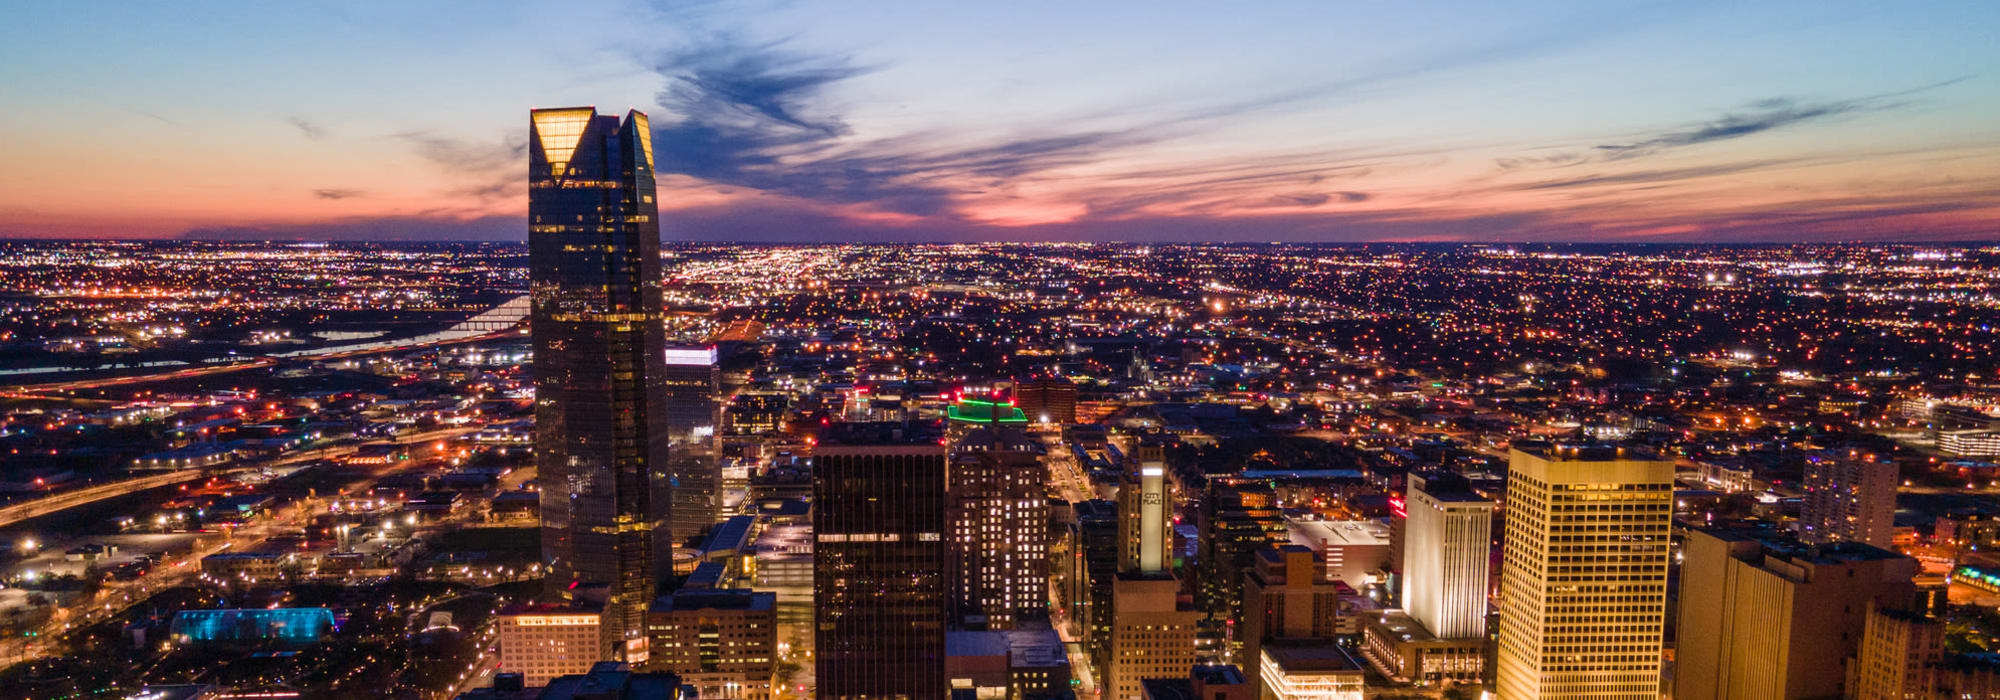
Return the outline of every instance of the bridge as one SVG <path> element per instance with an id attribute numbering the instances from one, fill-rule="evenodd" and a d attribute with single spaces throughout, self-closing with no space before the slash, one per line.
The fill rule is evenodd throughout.
<path id="1" fill-rule="evenodd" d="M 201 469 L 188 469 L 153 474 L 63 491 L 26 501 L 0 507 L 0 527 L 6 527 L 27 520 L 105 499 L 159 487 L 173 485 L 206 477 L 208 471 Z"/>
<path id="2" fill-rule="evenodd" d="M 529 297 L 522 294 L 440 332 L 411 337 L 374 340 L 366 342 L 284 352 L 243 361 L 209 364 L 169 363 L 176 368 L 148 374 L 19 385 L 0 389 L 0 397 L 33 399 L 76 400 L 66 396 L 47 396 L 47 392 L 63 392 L 205 376 L 274 366 L 282 360 L 331 359 L 436 345 L 503 337 L 524 327 L 529 313 Z"/>
<path id="3" fill-rule="evenodd" d="M 409 348 L 479 339 L 515 331 L 526 322 L 530 309 L 529 296 L 520 295 L 442 331 L 413 337 L 384 339 L 354 344 L 277 353 L 272 356 L 283 358 L 313 358 L 334 357 Z"/>

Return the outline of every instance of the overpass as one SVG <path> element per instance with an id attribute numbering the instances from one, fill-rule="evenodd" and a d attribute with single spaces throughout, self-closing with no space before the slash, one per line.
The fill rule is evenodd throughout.
<path id="1" fill-rule="evenodd" d="M 42 497 L 0 507 L 0 527 L 6 527 L 23 521 L 94 502 L 145 490 L 196 480 L 206 476 L 209 471 L 202 469 L 188 469 L 158 473 L 58 492 Z"/>
<path id="2" fill-rule="evenodd" d="M 104 388 L 175 379 L 185 379 L 276 366 L 281 359 L 327 359 L 502 337 L 515 332 L 526 324 L 529 311 L 529 296 L 520 295 L 445 330 L 424 335 L 291 351 L 241 361 L 213 360 L 216 364 L 193 365 L 177 361 L 171 363 L 176 369 L 147 374 L 18 385 L 0 389 L 0 397 L 30 399 L 73 400 L 73 397 L 45 395 L 49 393 Z"/>

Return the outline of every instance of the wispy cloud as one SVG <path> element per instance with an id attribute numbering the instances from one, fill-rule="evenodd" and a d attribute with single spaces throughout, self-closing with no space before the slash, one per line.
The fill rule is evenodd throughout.
<path id="1" fill-rule="evenodd" d="M 1965 81 L 1967 76 L 1902 91 L 1842 100 L 1819 102 L 1804 102 L 1790 97 L 1774 97 L 1752 103 L 1741 111 L 1727 113 L 1710 121 L 1664 132 L 1635 141 L 1597 145 L 1596 150 L 1613 160 L 1649 155 L 1670 149 L 1738 138 L 1807 123 L 1823 121 L 1846 114 L 1892 109 L 1907 104 L 1902 98 Z"/>
<path id="2" fill-rule="evenodd" d="M 286 122 L 299 131 L 305 138 L 315 141 L 325 140 L 327 134 L 326 130 L 318 124 L 301 117 L 294 116 L 286 118 Z"/>
<path id="3" fill-rule="evenodd" d="M 407 143 L 416 155 L 448 174 L 466 183 L 447 191 L 448 195 L 459 198 L 468 198 L 484 202 L 519 196 L 526 191 L 526 177 L 527 143 L 524 135 L 512 135 L 497 141 L 480 141 L 460 138 L 419 130 L 392 134 L 390 138 Z"/>
<path id="4" fill-rule="evenodd" d="M 1679 168 L 1644 170 L 1618 173 L 1598 174 L 1569 178 L 1546 180 L 1515 185 L 1510 189 L 1523 190 L 1550 190 L 1625 184 L 1646 184 L 1681 181 L 1744 172 L 1772 167 L 1796 164 L 1808 159 L 1769 159 Z"/>
<path id="5" fill-rule="evenodd" d="M 339 200 L 362 197 L 367 194 L 362 190 L 356 189 L 330 188 L 312 189 L 313 194 L 320 199 L 333 200 Z"/>

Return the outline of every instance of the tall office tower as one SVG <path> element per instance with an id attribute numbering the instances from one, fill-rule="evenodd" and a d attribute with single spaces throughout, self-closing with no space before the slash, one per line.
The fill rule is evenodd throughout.
<path id="1" fill-rule="evenodd" d="M 816 673 L 819 697 L 852 700 L 882 698 L 936 699 L 946 697 L 945 638 L 948 598 L 945 502 L 947 454 L 935 423 L 837 423 L 819 437 L 813 460 L 813 521 L 815 536 Z"/>
<path id="2" fill-rule="evenodd" d="M 1276 548 L 1264 548 L 1255 553 L 1255 568 L 1241 578 L 1243 609 L 1240 626 L 1243 652 L 1233 660 L 1239 667 L 1258 667 L 1265 643 L 1276 640 L 1321 641 L 1331 644 L 1338 631 L 1338 611 L 1344 585 L 1321 577 L 1324 564 L 1311 547 L 1289 544 Z M 1260 679 L 1254 677 L 1249 680 L 1254 687 L 1261 687 Z"/>
<path id="3" fill-rule="evenodd" d="M 1109 662 L 1112 593 L 1119 562 L 1119 521 L 1116 504 L 1110 500 L 1094 499 L 1075 504 L 1078 519 L 1076 553 L 1081 560 L 1077 565 L 1082 575 L 1080 586 L 1081 613 L 1072 608 L 1072 619 L 1077 622 L 1079 634 L 1086 640 L 1095 667 L 1104 668 Z"/>
<path id="4" fill-rule="evenodd" d="M 1469 482 L 1459 475 L 1439 472 L 1409 474 L 1405 501 L 1403 606 L 1410 616 L 1436 637 L 1446 639 L 1478 639 L 1486 635 L 1492 520 L 1496 504 L 1472 492 Z"/>
<path id="5" fill-rule="evenodd" d="M 1618 447 L 1517 442 L 1511 451 L 1506 508 L 1497 676 L 1499 700 L 1566 698 L 1655 697 L 1660 690 L 1674 463 Z"/>
<path id="6" fill-rule="evenodd" d="M 1255 566 L 1258 553 L 1288 542 L 1290 537 L 1286 521 L 1277 505 L 1275 492 L 1264 484 L 1235 484 L 1213 479 L 1208 485 L 1196 517 L 1199 544 L 1198 567 L 1191 567 L 1191 575 L 1199 576 L 1196 600 L 1198 607 L 1212 620 L 1240 620 L 1245 616 L 1244 578 Z M 1240 636 L 1224 642 L 1233 646 L 1248 639 Z M 1245 631 L 1241 625 L 1228 629 L 1233 634 Z M 1247 668 L 1255 665 L 1253 656 L 1248 662 L 1238 659 Z"/>
<path id="7" fill-rule="evenodd" d="M 1844 456 L 1815 454 L 1807 458 L 1804 477 L 1805 495 L 1801 520 L 1803 538 L 1810 542 L 1855 541 L 1881 548 L 1890 548 L 1893 539 L 1895 500 L 1900 478 L 1896 464 L 1891 461 L 1877 461 L 1874 456 L 1851 453 Z"/>
<path id="8" fill-rule="evenodd" d="M 670 528 L 673 541 L 681 545 L 700 535 L 720 519 L 720 496 L 719 427 L 721 423 L 720 374 L 714 347 L 666 349 L 664 357 L 669 439 L 669 478 L 672 497 Z"/>
<path id="9" fill-rule="evenodd" d="M 1181 598 L 1180 583 L 1169 572 L 1119 572 L 1113 584 L 1113 605 L 1109 644 L 1109 663 L 1102 667 L 1104 695 L 1108 700 L 1138 700 L 1142 695 L 1142 681 L 1146 679 L 1183 677 L 1196 663 L 1195 636 L 1200 615 L 1190 603 Z"/>
<path id="10" fill-rule="evenodd" d="M 1120 571 L 1156 572 L 1166 570 L 1171 564 L 1172 531 L 1168 508 L 1169 498 L 1163 445 L 1148 441 L 1137 446 L 1137 456 L 1123 474 L 1117 496 L 1120 516 Z"/>
<path id="11" fill-rule="evenodd" d="M 1676 632 L 1675 698 L 1695 700 L 1746 700 L 1750 698 L 1819 698 L 1842 696 L 1842 676 L 1827 672 L 1829 662 L 1856 654 L 1871 606 L 1908 606 L 1915 597 L 1916 560 L 1874 547 L 1852 542 L 1810 545 L 1768 528 L 1735 527 L 1688 530 L 1683 541 Z"/>
<path id="12" fill-rule="evenodd" d="M 1119 490 L 1120 556 L 1119 572 L 1112 583 L 1111 614 L 1103 682 L 1109 700 L 1137 700 L 1142 694 L 1141 680 L 1152 678 L 1168 678 L 1184 676 L 1196 661 L 1195 636 L 1200 614 L 1181 594 L 1181 584 L 1170 571 L 1171 522 L 1167 518 L 1164 454 L 1159 444 L 1141 444 L 1136 468 L 1127 474 Z"/>
<path id="13" fill-rule="evenodd" d="M 644 660 L 643 616 L 656 590 L 656 576 L 671 563 L 672 540 L 655 535 L 668 521 L 667 459 L 668 441 L 659 237 L 650 132 L 645 114 L 633 110 L 622 119 L 585 107 L 532 110 L 530 142 L 530 291 L 536 396 L 535 455 L 541 489 L 542 542 L 547 584 L 552 592 L 591 582 L 610 586 L 604 612 L 604 656 L 638 663 Z"/>
<path id="14" fill-rule="evenodd" d="M 972 429 L 953 443 L 947 489 L 948 545 L 951 551 L 952 624 L 963 629 L 1007 630 L 1024 618 L 1046 618 L 1048 609 L 1048 472 L 1037 451 L 1037 445 L 1020 430 L 996 426 Z"/>

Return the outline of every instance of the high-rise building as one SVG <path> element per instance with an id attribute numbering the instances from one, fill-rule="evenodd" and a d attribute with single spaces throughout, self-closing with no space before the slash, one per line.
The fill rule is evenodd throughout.
<path id="1" fill-rule="evenodd" d="M 1517 442 L 1511 451 L 1506 508 L 1497 676 L 1500 700 L 1566 698 L 1655 697 L 1660 691 L 1675 463 L 1626 448 Z"/>
<path id="2" fill-rule="evenodd" d="M 655 535 L 666 530 L 669 506 L 667 463 L 669 441 L 658 220 L 650 132 L 646 115 L 634 110 L 621 119 L 586 107 L 531 111 L 529 184 L 531 324 L 536 395 L 535 454 L 541 491 L 543 557 L 549 591 L 558 593 L 578 584 L 603 584 L 610 587 L 604 610 L 604 658 L 644 661 L 643 616 L 656 591 L 657 576 L 671 563 L 672 539 Z"/>
<path id="3" fill-rule="evenodd" d="M 1214 620 L 1241 620 L 1247 615 L 1244 594 L 1244 576 L 1255 568 L 1258 554 L 1289 541 L 1289 532 L 1282 511 L 1277 507 L 1275 492 L 1264 484 L 1235 484 L 1220 480 L 1211 480 L 1197 512 L 1197 524 L 1200 566 L 1193 567 L 1198 586 L 1196 599 L 1199 608 Z M 1240 636 L 1225 642 L 1234 645 L 1247 639 Z M 1254 664 L 1239 659 L 1238 663 L 1249 666 Z M 1239 624 L 1234 630 L 1240 632 L 1245 629 Z"/>
<path id="4" fill-rule="evenodd" d="M 777 666 L 777 637 L 776 594 L 739 589 L 685 589 L 656 600 L 646 617 L 650 651 L 647 669 L 674 673 L 699 690 L 700 697 L 745 700 L 770 700 Z"/>
<path id="5" fill-rule="evenodd" d="M 670 517 L 672 539 L 677 544 L 683 544 L 698 536 L 720 519 L 720 492 L 719 427 L 721 423 L 720 374 L 714 347 L 695 348 L 669 348 L 665 353 L 665 378 L 669 439 L 669 476 L 672 498 Z"/>
<path id="6" fill-rule="evenodd" d="M 1912 580 L 1918 568 L 1914 559 L 1860 543 L 1806 544 L 1765 527 L 1689 529 L 1683 540 L 1676 631 L 1675 697 L 1693 700 L 1797 699 L 1842 696 L 1842 675 L 1827 672 L 1827 663 L 1854 655 L 1862 639 L 1871 605 L 1904 606 L 1911 603 L 1917 590 Z"/>
<path id="7" fill-rule="evenodd" d="M 496 673 L 519 673 L 524 677 L 526 687 L 541 687 L 557 677 L 588 672 L 600 658 L 600 615 L 597 611 L 572 608 L 567 606 L 527 604 L 508 607 L 496 613 L 498 657 Z"/>
<path id="8" fill-rule="evenodd" d="M 1109 663 L 1103 666 L 1103 697 L 1109 700 L 1138 700 L 1142 693 L 1142 681 L 1146 679 L 1185 677 L 1196 662 L 1195 638 L 1200 613 L 1181 597 L 1181 585 L 1171 574 L 1163 571 L 1120 572 L 1113 583 L 1112 617 L 1109 635 Z"/>
<path id="9" fill-rule="evenodd" d="M 1017 404 L 1029 421 L 1036 423 L 1068 425 L 1076 422 L 1078 390 L 1074 382 L 1062 377 L 1051 377 L 1025 380 L 1018 382 L 1015 389 Z"/>
<path id="10" fill-rule="evenodd" d="M 1863 635 L 1855 656 L 1847 659 L 1847 698 L 1854 700 L 1907 700 L 1915 698 L 1961 697 L 1955 694 L 1940 696 L 1937 667 L 1944 657 L 1945 623 L 1941 620 L 1887 606 L 1872 606 L 1867 612 Z"/>
<path id="11" fill-rule="evenodd" d="M 1172 527 L 1168 505 L 1170 499 L 1163 445 L 1148 441 L 1137 446 L 1137 456 L 1122 475 L 1117 495 L 1120 518 L 1120 571 L 1136 571 L 1155 572 L 1167 569 L 1172 563 Z"/>
<path id="12" fill-rule="evenodd" d="M 1809 456 L 1806 461 L 1803 484 L 1805 492 L 1801 521 L 1801 537 L 1809 542 L 1854 541 L 1882 548 L 1889 548 L 1893 540 L 1895 500 L 1899 485 L 1899 469 L 1893 461 L 1878 460 L 1872 455 L 1850 453 L 1846 455 L 1818 454 Z"/>
<path id="13" fill-rule="evenodd" d="M 948 545 L 951 550 L 952 624 L 964 629 L 1004 630 L 1013 628 L 1017 620 L 1046 618 L 1048 609 L 1048 471 L 1038 455 L 1038 446 L 1020 430 L 996 425 L 970 430 L 953 443 L 947 489 Z"/>
<path id="14" fill-rule="evenodd" d="M 878 698 L 932 699 L 946 697 L 945 637 L 948 600 L 945 501 L 947 452 L 935 423 L 836 423 L 821 435 L 813 457 L 813 521 L 815 536 L 816 677 L 819 697 L 847 699 Z"/>
<path id="15" fill-rule="evenodd" d="M 1086 639 L 1094 663 L 1099 669 L 1108 665 L 1113 583 L 1118 570 L 1119 544 L 1119 521 L 1116 504 L 1109 500 L 1095 499 L 1080 502 L 1074 505 L 1077 516 L 1075 555 L 1078 559 L 1074 567 L 1080 578 L 1076 585 L 1076 598 L 1082 605 L 1072 607 L 1071 615 L 1078 624 L 1080 634 Z"/>
<path id="16" fill-rule="evenodd" d="M 1233 660 L 1239 665 L 1256 667 L 1264 644 L 1276 640 L 1319 641 L 1331 644 L 1338 633 L 1340 601 L 1344 591 L 1352 591 L 1341 584 L 1323 578 L 1320 558 L 1309 546 L 1290 544 L 1275 548 L 1267 548 L 1256 551 L 1254 568 L 1241 579 L 1243 610 L 1240 625 L 1243 652 Z M 1260 679 L 1252 678 L 1251 685 L 1261 687 Z"/>
<path id="17" fill-rule="evenodd" d="M 1118 573 L 1112 583 L 1110 621 L 1102 669 L 1105 697 L 1111 700 L 1136 700 L 1141 697 L 1143 679 L 1183 677 L 1196 662 L 1196 631 L 1201 614 L 1181 594 L 1181 585 L 1170 570 L 1171 522 L 1168 517 L 1163 449 L 1157 444 L 1141 444 L 1135 469 L 1127 473 L 1118 493 L 1120 562 Z"/>
<path id="18" fill-rule="evenodd" d="M 1495 504 L 1473 492 L 1464 477 L 1442 471 L 1410 474 L 1405 501 L 1403 592 L 1403 608 L 1434 636 L 1445 639 L 1476 639 L 1485 637 L 1488 602 L 1489 570 L 1492 551 L 1491 530 Z"/>

